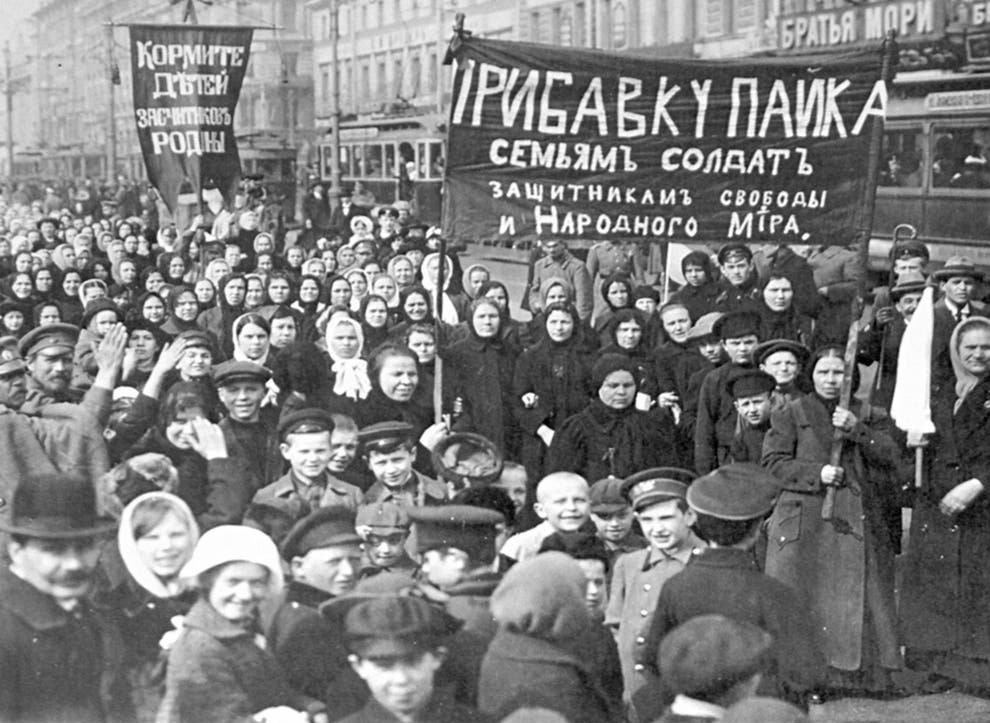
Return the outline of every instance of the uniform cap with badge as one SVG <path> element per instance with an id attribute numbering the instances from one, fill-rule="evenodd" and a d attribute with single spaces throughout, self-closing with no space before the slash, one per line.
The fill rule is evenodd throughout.
<path id="1" fill-rule="evenodd" d="M 392 451 L 399 446 L 414 443 L 414 428 L 409 423 L 398 421 L 385 421 L 373 424 L 363 428 L 358 433 L 358 440 L 365 453 L 372 451 L 387 453 Z"/>
<path id="2" fill-rule="evenodd" d="M 80 331 L 79 327 L 70 324 L 56 323 L 37 327 L 21 337 L 18 346 L 21 356 L 27 359 L 42 350 L 55 349 L 74 351 Z"/>
<path id="3" fill-rule="evenodd" d="M 277 426 L 277 435 L 280 441 L 284 441 L 289 434 L 300 434 L 324 432 L 333 432 L 335 426 L 332 415 L 328 412 L 319 408 L 305 408 L 283 415 Z"/>
<path id="4" fill-rule="evenodd" d="M 655 503 L 676 499 L 685 499 L 689 484 L 695 479 L 696 475 L 691 471 L 679 468 L 667 467 L 658 467 L 641 471 L 630 476 L 625 479 L 622 486 L 622 492 L 636 512 Z"/>
<path id="5" fill-rule="evenodd" d="M 358 506 L 355 518 L 355 528 L 359 536 L 366 540 L 369 536 L 374 535 L 385 537 L 390 535 L 407 533 L 412 525 L 409 516 L 404 506 L 388 501 Z"/>

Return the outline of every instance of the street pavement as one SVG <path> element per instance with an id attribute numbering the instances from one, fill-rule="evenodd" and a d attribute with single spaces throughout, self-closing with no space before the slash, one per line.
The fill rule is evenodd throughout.
<path id="1" fill-rule="evenodd" d="M 811 709 L 809 718 L 817 723 L 990 723 L 990 700 L 975 697 L 954 692 L 921 696 L 886 701 L 858 698 L 832 700 Z M 527 252 L 472 244 L 465 253 L 460 254 L 464 269 L 472 263 L 483 263 L 490 269 L 494 278 L 505 283 L 509 292 L 511 317 L 525 321 L 530 315 L 519 307 L 525 292 Z"/>

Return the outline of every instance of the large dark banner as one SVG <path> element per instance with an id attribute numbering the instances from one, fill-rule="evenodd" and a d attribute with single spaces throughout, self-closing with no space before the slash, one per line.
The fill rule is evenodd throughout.
<path id="1" fill-rule="evenodd" d="M 684 242 L 771 241 L 782 243 L 847 244 L 860 226 L 866 183 L 871 124 L 882 121 L 888 94 L 880 79 L 881 51 L 824 56 L 718 61 L 670 60 L 466 37 L 453 50 L 457 63 L 452 94 L 445 189 L 444 231 L 455 239 L 615 238 L 664 239 Z"/>
<path id="2" fill-rule="evenodd" d="M 130 27 L 133 97 L 138 136 L 149 178 L 170 210 L 175 210 L 180 189 L 185 186 L 200 198 L 204 184 L 216 184 L 227 199 L 231 198 L 240 176 L 240 162 L 233 130 L 233 118 L 248 61 L 253 30 L 247 28 L 204 26 L 161 26 L 138 25 Z"/>

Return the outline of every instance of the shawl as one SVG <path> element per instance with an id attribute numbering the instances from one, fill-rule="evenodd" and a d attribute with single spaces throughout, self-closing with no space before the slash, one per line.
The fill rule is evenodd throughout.
<path id="1" fill-rule="evenodd" d="M 327 323 L 325 333 L 325 345 L 332 362 L 331 370 L 334 375 L 334 383 L 333 392 L 338 395 L 347 397 L 355 401 L 366 399 L 371 389 L 371 385 L 367 370 L 367 362 L 357 356 L 364 345 L 364 335 L 360 324 L 344 312 L 335 312 Z M 332 331 L 341 324 L 348 324 L 354 329 L 358 342 L 354 357 L 350 358 L 341 357 L 334 350 L 330 340 Z"/>

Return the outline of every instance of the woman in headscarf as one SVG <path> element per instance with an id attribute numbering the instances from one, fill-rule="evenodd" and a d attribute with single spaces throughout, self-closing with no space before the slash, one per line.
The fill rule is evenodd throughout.
<path id="1" fill-rule="evenodd" d="M 453 272 L 453 263 L 449 257 L 444 257 L 444 281 L 442 290 L 437 289 L 440 261 L 440 255 L 435 253 L 425 255 L 421 266 L 422 276 L 422 286 L 431 294 L 434 310 L 441 308 L 440 319 L 448 324 L 455 325 L 461 321 L 457 307 L 447 291 L 451 284 L 451 276 Z"/>
<path id="2" fill-rule="evenodd" d="M 161 254 L 158 259 L 157 267 L 162 273 L 167 284 L 174 286 L 185 285 L 185 277 L 188 270 L 186 261 L 182 255 L 174 252 L 167 252 Z"/>
<path id="3" fill-rule="evenodd" d="M 521 461 L 526 467 L 532 483 L 527 491 L 530 501 L 535 501 L 535 483 L 543 477 L 544 461 L 555 431 L 561 428 L 565 420 L 582 410 L 591 398 L 590 361 L 578 335 L 581 321 L 574 306 L 567 302 L 553 302 L 543 305 L 541 315 L 545 327 L 541 340 L 521 353 L 515 368 L 513 383 L 513 412 L 522 431 Z"/>
<path id="4" fill-rule="evenodd" d="M 432 307 L 429 293 L 421 287 L 415 286 L 400 291 L 399 321 L 391 330 L 390 335 L 392 339 L 400 339 L 413 324 L 427 324 L 432 325 L 436 324 L 432 311 Z M 441 338 L 446 339 L 450 330 L 447 325 L 441 324 Z"/>
<path id="5" fill-rule="evenodd" d="M 636 409 L 637 367 L 628 356 L 617 354 L 605 354 L 596 360 L 591 371 L 591 386 L 595 395 L 583 409 L 566 420 L 553 436 L 548 453 L 546 472 L 565 471 L 575 472 L 588 480 L 598 480 L 610 476 L 625 477 L 637 471 L 657 466 L 677 466 L 680 456 L 675 448 L 672 423 L 664 430 L 645 412 Z"/>
<path id="6" fill-rule="evenodd" d="M 173 337 L 187 330 L 198 329 L 197 318 L 199 314 L 199 304 L 195 292 L 187 286 L 178 286 L 173 289 L 168 298 L 168 317 L 162 326 L 163 331 Z"/>
<path id="7" fill-rule="evenodd" d="M 219 287 L 220 281 L 225 277 L 230 275 L 231 270 L 229 265 L 225 259 L 221 258 L 215 258 L 208 263 L 205 268 L 202 277 L 213 283 L 214 287 Z"/>
<path id="8" fill-rule="evenodd" d="M 324 285 L 327 291 L 328 301 L 330 307 L 336 309 L 350 310 L 350 304 L 352 293 L 350 284 L 343 276 L 337 275 L 333 275 L 328 277 Z"/>
<path id="9" fill-rule="evenodd" d="M 286 248 L 283 255 L 284 259 L 284 270 L 298 280 L 304 274 L 302 267 L 306 259 L 304 249 L 298 246 L 291 246 Z"/>
<path id="10" fill-rule="evenodd" d="M 160 328 L 166 319 L 166 305 L 164 300 L 159 294 L 152 292 L 146 292 L 140 296 L 136 300 L 130 316 L 137 318 L 142 318 Z"/>
<path id="11" fill-rule="evenodd" d="M 594 624 L 585 603 L 586 577 L 577 562 L 562 552 L 547 552 L 517 564 L 508 571 L 491 596 L 490 610 L 499 628 L 482 660 L 478 689 L 478 708 L 499 721 L 520 709 L 536 707 L 554 711 L 570 723 L 609 723 L 620 720 L 621 701 L 612 700 L 605 691 L 595 667 L 597 661 L 589 655 L 590 631 Z"/>
<path id="12" fill-rule="evenodd" d="M 52 264 L 62 273 L 68 269 L 76 267 L 76 253 L 75 248 L 70 244 L 64 243 L 57 246 L 52 252 Z"/>
<path id="13" fill-rule="evenodd" d="M 951 335 L 949 349 L 956 383 L 933 390 L 932 419 L 936 432 L 925 440 L 908 439 L 909 445 L 928 446 L 924 456 L 928 472 L 915 496 L 901 605 L 901 629 L 908 667 L 928 675 L 927 690 L 945 689 L 955 684 L 986 695 L 990 682 L 990 535 L 990 445 L 986 434 L 990 426 L 990 320 L 974 316 L 959 323 Z"/>
<path id="14" fill-rule="evenodd" d="M 13 336 L 19 339 L 30 330 L 32 321 L 31 306 L 8 300 L 0 302 L 0 336 Z"/>
<path id="15" fill-rule="evenodd" d="M 389 336 L 389 313 L 386 300 L 378 295 L 371 294 L 365 296 L 358 310 L 360 321 L 364 335 L 363 355 L 369 357 L 372 351 L 388 340 Z"/>
<path id="16" fill-rule="evenodd" d="M 353 247 L 346 245 L 342 245 L 336 250 L 335 257 L 337 265 L 336 272 L 340 275 L 344 275 L 353 268 L 356 268 L 357 260 Z"/>
<path id="17" fill-rule="evenodd" d="M 523 347 L 522 341 L 526 331 L 526 324 L 511 317 L 510 300 L 507 287 L 502 282 L 492 279 L 481 286 L 478 293 L 480 298 L 486 298 L 495 302 L 500 312 L 500 337 L 517 355 Z"/>
<path id="18" fill-rule="evenodd" d="M 262 366 L 268 366 L 270 353 L 270 327 L 268 322 L 259 314 L 248 312 L 238 317 L 233 323 L 232 329 L 233 345 L 233 359 L 237 361 L 247 361 Z"/>
<path id="19" fill-rule="evenodd" d="M 628 358 L 635 368 L 637 391 L 637 408 L 647 412 L 659 393 L 654 356 L 645 341 L 646 322 L 640 310 L 630 308 L 617 310 L 610 325 L 610 343 L 599 350 L 598 355 L 619 354 Z"/>
<path id="20" fill-rule="evenodd" d="M 789 339 L 806 346 L 811 343 L 813 320 L 809 317 L 798 313 L 794 305 L 795 294 L 792 282 L 788 276 L 778 272 L 771 272 L 763 284 L 762 293 L 763 303 L 758 306 L 760 317 L 760 339 Z"/>
<path id="21" fill-rule="evenodd" d="M 0 290 L 5 298 L 10 301 L 22 305 L 32 306 L 35 302 L 34 286 L 32 275 L 27 272 L 22 273 L 15 273 L 6 279 Z"/>
<path id="22" fill-rule="evenodd" d="M 629 278 L 623 274 L 617 273 L 604 279 L 600 288 L 601 296 L 605 302 L 605 306 L 594 318 L 592 322 L 593 329 L 598 336 L 601 346 L 607 346 L 611 341 L 611 326 L 614 315 L 621 309 L 631 308 L 633 304 L 634 287 Z"/>
<path id="23" fill-rule="evenodd" d="M 825 346 L 812 356 L 807 368 L 814 392 L 795 399 L 771 414 L 771 426 L 764 437 L 762 463 L 780 480 L 782 491 L 769 520 L 765 572 L 795 590 L 812 616 L 815 628 L 820 631 L 829 674 L 828 686 L 840 690 L 886 692 L 890 685 L 889 674 L 901 666 L 894 600 L 894 546 L 897 535 L 889 528 L 886 510 L 900 485 L 898 447 L 886 433 L 866 424 L 851 411 L 838 406 L 845 369 L 843 348 Z M 831 463 L 831 448 L 836 429 L 842 430 L 842 451 L 838 466 Z M 831 519 L 823 519 L 822 506 L 830 490 L 835 499 Z"/>
<path id="24" fill-rule="evenodd" d="M 55 292 L 54 297 L 59 305 L 64 322 L 77 325 L 81 322 L 83 307 L 79 294 L 79 290 L 82 283 L 82 274 L 77 270 L 69 270 L 63 274 L 58 287 Z"/>
<path id="25" fill-rule="evenodd" d="M 99 591 L 97 600 L 113 611 L 124 641 L 126 669 L 138 722 L 154 722 L 165 688 L 167 652 L 162 645 L 175 630 L 174 617 L 186 615 L 196 598 L 196 591 L 179 578 L 180 569 L 189 561 L 199 536 L 198 524 L 187 504 L 180 497 L 161 491 L 152 491 L 137 496 L 124 507 L 117 533 L 117 546 L 126 576 L 113 589 Z"/>
<path id="26" fill-rule="evenodd" d="M 416 439 L 433 423 L 433 408 L 427 397 L 420 394 L 420 380 L 417 358 L 410 349 L 396 345 L 388 345 L 379 348 L 371 358 L 369 375 L 372 388 L 367 398 L 356 410 L 355 420 L 361 428 L 382 421 L 402 421 L 412 425 Z M 429 454 L 422 449 L 418 457 L 420 461 L 429 459 Z"/>
<path id="27" fill-rule="evenodd" d="M 216 306 L 216 287 L 213 282 L 206 278 L 200 278 L 190 287 L 194 290 L 199 308 L 200 313 Z"/>
<path id="28" fill-rule="evenodd" d="M 417 270 L 412 261 L 406 255 L 399 255 L 394 257 L 388 262 L 387 269 L 387 273 L 395 280 L 400 294 L 406 289 L 416 285 L 416 276 Z"/>
<path id="29" fill-rule="evenodd" d="M 58 278 L 55 271 L 51 268 L 42 267 L 35 271 L 33 277 L 34 295 L 35 303 L 54 300 L 55 296 L 55 291 Z"/>
<path id="30" fill-rule="evenodd" d="M 265 286 L 265 281 L 261 276 L 254 274 L 249 274 L 245 276 L 246 286 L 244 301 L 244 311 L 252 311 L 262 308 L 267 302 L 267 298 Z"/>
<path id="31" fill-rule="evenodd" d="M 157 719 L 161 723 L 193 723 L 197 721 L 304 721 L 325 709 L 325 705 L 291 690 L 274 656 L 268 652 L 260 624 L 261 604 L 280 595 L 283 584 L 283 575 L 278 550 L 271 538 L 259 530 L 239 525 L 222 525 L 206 532 L 200 539 L 191 558 L 181 571 L 181 577 L 197 587 L 200 595 L 186 616 L 183 627 L 169 653 L 165 695 Z M 289 713 L 286 708 L 304 712 Z"/>
<path id="32" fill-rule="evenodd" d="M 472 303 L 470 317 L 467 321 L 469 336 L 451 345 L 441 356 L 445 363 L 443 369 L 451 371 L 454 397 L 462 400 L 464 410 L 456 425 L 459 431 L 475 432 L 488 438 L 509 459 L 518 459 L 520 431 L 512 412 L 512 380 L 518 348 L 506 343 L 501 333 L 502 312 L 497 302 L 483 296 Z"/>
<path id="33" fill-rule="evenodd" d="M 140 288 L 147 292 L 162 293 L 167 293 L 165 278 L 162 272 L 156 266 L 147 266 L 142 271 L 140 277 Z"/>
<path id="34" fill-rule="evenodd" d="M 469 305 L 477 298 L 483 284 L 491 280 L 491 273 L 487 266 L 480 264 L 471 264 L 464 272 L 462 276 L 462 292 L 452 297 L 460 319 L 465 319 Z"/>
<path id="35" fill-rule="evenodd" d="M 314 341 L 319 335 L 316 329 L 316 322 L 327 307 L 323 297 L 323 285 L 318 277 L 310 275 L 303 275 L 300 280 L 297 300 L 292 303 L 290 308 L 302 315 L 298 339 L 305 341 Z"/>
<path id="36" fill-rule="evenodd" d="M 229 358 L 233 351 L 233 343 L 231 335 L 231 327 L 234 320 L 244 312 L 244 300 L 246 292 L 246 281 L 243 275 L 235 273 L 224 277 L 221 281 L 218 293 L 218 305 L 201 313 L 198 319 L 199 326 L 209 331 L 219 340 L 221 353 Z"/>
<path id="37" fill-rule="evenodd" d="M 332 398 L 338 402 L 340 410 L 353 417 L 355 410 L 371 391 L 371 385 L 367 369 L 367 362 L 360 357 L 364 341 L 361 325 L 344 311 L 340 311 L 332 313 L 326 325 L 324 336 L 325 348 L 331 360 L 331 374 L 333 381 Z"/>
<path id="38" fill-rule="evenodd" d="M 371 293 L 381 296 L 386 299 L 390 314 L 390 321 L 395 324 L 398 320 L 399 314 L 398 310 L 400 305 L 398 287 L 394 279 L 387 274 L 381 274 L 375 277 L 371 287 Z"/>
<path id="39" fill-rule="evenodd" d="M 685 305 L 688 309 L 692 320 L 696 320 L 709 313 L 715 311 L 716 302 L 719 292 L 715 271 L 711 257 L 703 251 L 692 251 L 681 260 L 681 269 L 686 282 L 684 286 L 670 297 L 670 301 Z"/>

